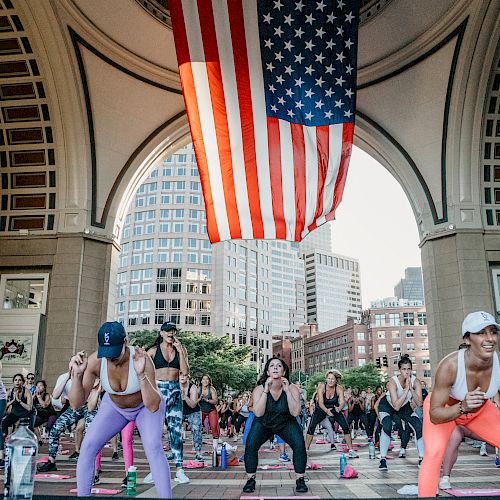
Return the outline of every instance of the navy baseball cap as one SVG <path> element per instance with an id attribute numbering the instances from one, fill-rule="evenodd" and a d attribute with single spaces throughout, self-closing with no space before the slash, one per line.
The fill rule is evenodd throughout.
<path id="1" fill-rule="evenodd" d="M 97 358 L 116 358 L 120 356 L 126 336 L 125 329 L 121 323 L 115 321 L 113 322 L 105 322 L 100 328 L 98 332 L 98 345 Z"/>
<path id="2" fill-rule="evenodd" d="M 177 326 L 175 323 L 169 322 L 164 322 L 161 327 L 161 331 L 163 331 L 167 332 L 173 330 L 177 330 Z"/>

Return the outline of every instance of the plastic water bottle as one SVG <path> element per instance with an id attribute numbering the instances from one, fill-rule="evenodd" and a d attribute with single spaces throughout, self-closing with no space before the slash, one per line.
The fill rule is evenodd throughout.
<path id="1" fill-rule="evenodd" d="M 33 495 L 34 481 L 34 477 L 36 465 L 36 457 L 38 448 L 36 435 L 28 428 L 30 418 L 22 418 L 18 429 L 11 436 L 6 448 L 6 457 L 4 487 L 4 499 L 31 499 Z"/>
<path id="2" fill-rule="evenodd" d="M 221 469 L 225 470 L 227 467 L 227 454 L 226 445 L 227 444 L 223 443 L 221 449 Z"/>
<path id="3" fill-rule="evenodd" d="M 212 467 L 217 467 L 218 460 L 217 457 L 217 448 L 214 447 L 213 449 L 212 456 Z"/>
<path id="4" fill-rule="evenodd" d="M 373 441 L 370 440 L 368 449 L 369 455 L 369 459 L 374 459 L 376 458 L 375 447 Z"/>
<path id="5" fill-rule="evenodd" d="M 136 495 L 136 489 L 137 473 L 136 475 L 137 468 L 134 466 L 129 466 L 127 473 L 127 495 L 131 496 Z"/>
<path id="6" fill-rule="evenodd" d="M 344 476 L 344 472 L 347 464 L 347 458 L 345 453 L 342 453 L 340 457 L 340 476 L 342 477 Z"/>

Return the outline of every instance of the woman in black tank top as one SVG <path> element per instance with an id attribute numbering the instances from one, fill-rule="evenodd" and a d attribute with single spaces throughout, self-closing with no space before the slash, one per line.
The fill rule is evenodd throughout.
<path id="1" fill-rule="evenodd" d="M 307 492 L 308 488 L 305 483 L 304 476 L 307 456 L 301 428 L 296 418 L 300 413 L 300 392 L 297 386 L 289 383 L 289 369 L 285 362 L 278 358 L 270 358 L 265 365 L 264 371 L 252 395 L 255 418 L 246 440 L 245 457 L 245 468 L 249 477 L 242 491 L 248 493 L 255 491 L 255 475 L 258 463 L 258 452 L 261 446 L 276 433 L 290 446 L 293 452 L 293 465 L 297 476 L 296 485 L 296 492 Z"/>
<path id="2" fill-rule="evenodd" d="M 220 434 L 218 412 L 216 406 L 218 402 L 218 397 L 216 389 L 213 387 L 210 375 L 206 374 L 202 377 L 198 395 L 199 397 L 199 403 L 202 413 L 202 423 L 205 424 L 206 419 L 213 437 L 213 447 L 215 450 L 218 446 L 218 441 Z"/>

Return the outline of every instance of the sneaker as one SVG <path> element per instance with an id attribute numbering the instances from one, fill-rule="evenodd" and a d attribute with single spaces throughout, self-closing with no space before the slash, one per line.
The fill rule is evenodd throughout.
<path id="1" fill-rule="evenodd" d="M 335 444 L 333 443 L 331 443 L 331 445 L 330 449 L 332 450 L 336 450 L 337 448 Z"/>
<path id="2" fill-rule="evenodd" d="M 290 460 L 288 455 L 286 452 L 282 454 L 280 454 L 279 459 L 282 462 L 289 462 Z"/>
<path id="3" fill-rule="evenodd" d="M 68 460 L 73 461 L 78 461 L 79 456 L 79 452 L 76 452 L 76 450 L 73 454 L 68 457 Z"/>
<path id="4" fill-rule="evenodd" d="M 143 483 L 146 484 L 154 484 L 154 482 L 153 477 L 151 472 L 147 474 L 143 480 Z M 126 478 L 125 479 L 126 481 Z"/>
<path id="5" fill-rule="evenodd" d="M 175 476 L 175 481 L 179 482 L 181 484 L 189 483 L 190 481 L 188 477 L 186 475 L 183 469 L 178 469 Z"/>
<path id="6" fill-rule="evenodd" d="M 100 480 L 99 474 L 95 474 L 93 482 L 93 485 L 99 484 Z"/>
<path id="7" fill-rule="evenodd" d="M 237 442 L 238 441 L 238 437 L 236 434 L 233 439 L 233 442 Z"/>
<path id="8" fill-rule="evenodd" d="M 349 449 L 348 457 L 351 458 L 359 458 L 359 456 L 355 451 L 351 449 L 350 451 Z"/>
<path id="9" fill-rule="evenodd" d="M 119 458 L 118 452 L 116 450 L 114 453 L 113 451 L 112 457 L 111 457 L 113 461 L 118 460 Z"/>
<path id="10" fill-rule="evenodd" d="M 383 471 L 387 471 L 388 470 L 387 463 L 385 458 L 380 459 L 379 470 Z"/>
<path id="11" fill-rule="evenodd" d="M 406 449 L 401 448 L 399 454 L 399 458 L 406 458 Z"/>
<path id="12" fill-rule="evenodd" d="M 497 455 L 495 458 L 495 465 L 496 467 L 500 467 L 500 456 Z"/>
<path id="13" fill-rule="evenodd" d="M 452 487 L 450 481 L 450 476 L 444 476 L 440 479 L 439 484 L 439 489 L 444 490 L 451 489 Z"/>
<path id="14" fill-rule="evenodd" d="M 483 442 L 480 448 L 480 453 L 479 451 L 480 456 L 488 456 L 487 450 L 486 448 L 486 444 L 487 443 Z"/>
<path id="15" fill-rule="evenodd" d="M 423 457 L 419 457 L 418 466 L 420 469 L 423 459 Z"/>
<path id="16" fill-rule="evenodd" d="M 0 469 L 3 469 L 5 466 L 5 461 L 4 459 L 0 459 Z"/>
<path id="17" fill-rule="evenodd" d="M 204 457 L 202 453 L 198 452 L 198 454 L 197 452 L 194 459 L 196 459 L 194 460 L 200 462 L 204 462 Z"/>
<path id="18" fill-rule="evenodd" d="M 303 493 L 308 492 L 308 488 L 306 484 L 305 483 L 305 479 L 304 477 L 300 477 L 296 479 L 296 492 L 299 493 Z"/>
<path id="19" fill-rule="evenodd" d="M 241 455 L 238 460 L 239 463 L 244 463 L 244 455 Z"/>
<path id="20" fill-rule="evenodd" d="M 249 478 L 243 488 L 243 492 L 246 493 L 251 493 L 255 491 L 256 483 L 255 479 L 256 478 L 252 477 L 250 479 Z"/>
<path id="21" fill-rule="evenodd" d="M 480 441 L 474 440 L 472 446 L 474 448 L 481 448 L 482 445 Z"/>
<path id="22" fill-rule="evenodd" d="M 171 452 L 170 451 L 167 455 L 167 460 L 170 461 L 174 459 L 174 454 Z"/>
<path id="23" fill-rule="evenodd" d="M 127 488 L 127 476 L 124 476 L 126 477 L 122 480 L 121 487 L 122 489 Z"/>
<path id="24" fill-rule="evenodd" d="M 45 473 L 55 471 L 57 471 L 56 463 L 49 460 L 48 462 L 42 463 L 38 465 L 37 470 L 39 472 Z"/>

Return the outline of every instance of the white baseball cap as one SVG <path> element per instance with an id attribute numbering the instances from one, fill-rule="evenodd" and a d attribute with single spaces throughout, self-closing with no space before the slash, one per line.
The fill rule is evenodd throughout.
<path id="1" fill-rule="evenodd" d="M 500 330 L 500 326 L 495 319 L 491 314 L 484 311 L 476 311 L 478 312 L 469 313 L 465 318 L 462 324 L 462 336 L 465 336 L 466 333 L 477 333 L 486 327 L 494 325 Z"/>

